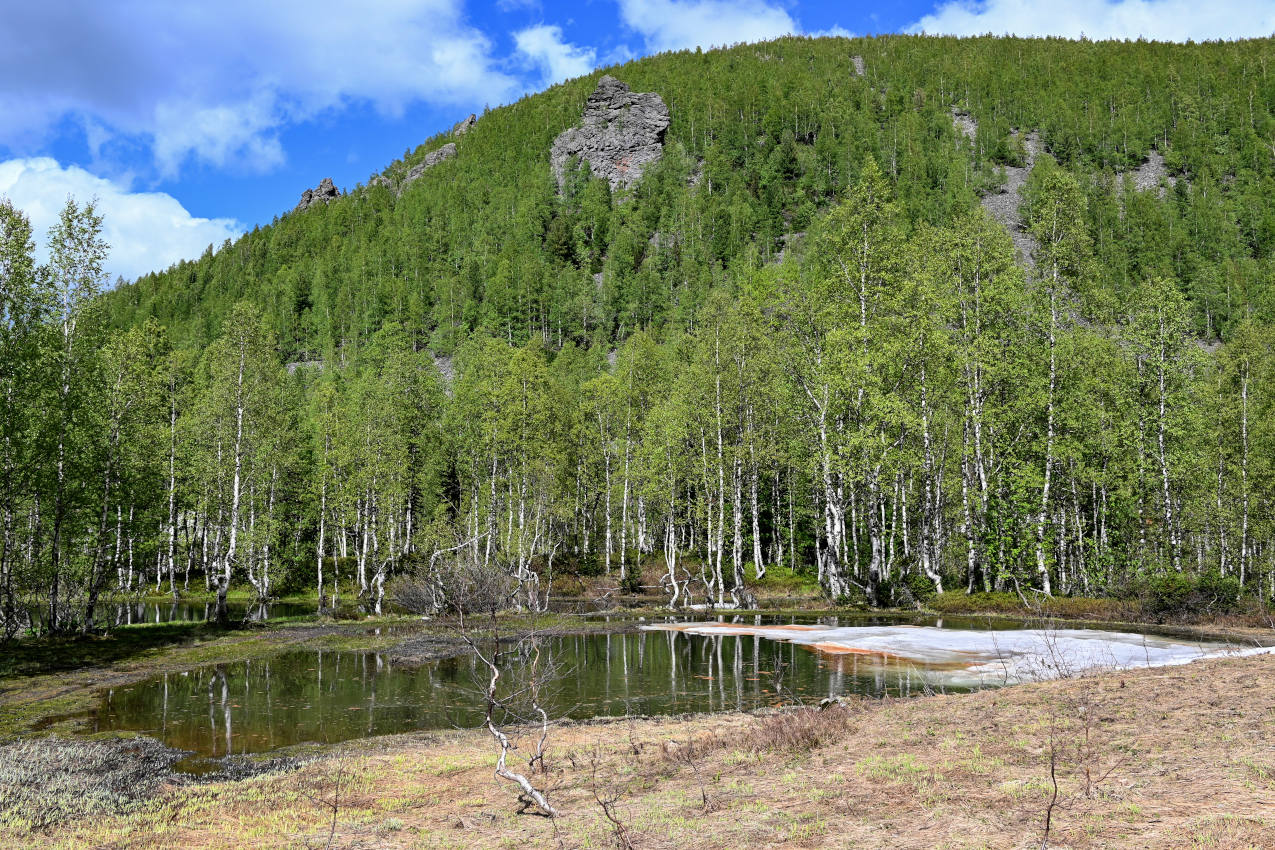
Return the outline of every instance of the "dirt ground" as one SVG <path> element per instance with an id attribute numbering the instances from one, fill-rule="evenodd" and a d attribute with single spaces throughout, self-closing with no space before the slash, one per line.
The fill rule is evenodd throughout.
<path id="1" fill-rule="evenodd" d="M 969 694 L 851 703 L 844 708 L 621 721 L 552 728 L 544 771 L 531 774 L 560 812 L 556 819 L 518 813 L 517 788 L 492 774 L 497 754 L 490 737 L 474 730 L 384 737 L 329 748 L 296 770 L 235 781 L 196 784 L 171 780 L 122 813 L 72 820 L 30 831 L 14 816 L 0 824 L 0 845 L 34 847 L 605 848 L 739 848 L 1016 848 L 1041 847 L 1052 799 L 1047 846 L 1061 848 L 1275 848 L 1275 656 L 1265 655 L 1078 678 Z M 524 769 L 533 737 L 523 733 L 509 765 Z"/>

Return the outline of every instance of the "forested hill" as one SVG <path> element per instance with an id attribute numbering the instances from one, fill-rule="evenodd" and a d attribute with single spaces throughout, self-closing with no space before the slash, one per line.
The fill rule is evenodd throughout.
<path id="1" fill-rule="evenodd" d="M 749 604 L 755 589 L 775 580 L 816 583 L 830 598 L 903 605 L 945 589 L 1143 596 L 1170 607 L 1231 606 L 1275 598 L 1275 404 L 1275 79 L 1270 40 L 1195 45 L 892 37 L 864 40 L 790 38 L 718 51 L 656 55 L 552 88 L 433 139 L 344 196 L 323 185 L 300 208 L 201 258 L 100 295 L 100 221 L 69 204 L 47 269 L 35 270 L 26 218 L 0 201 L 0 427 L 0 638 L 26 627 L 24 602 L 40 601 L 51 629 L 89 624 L 101 593 L 248 589 L 258 597 L 313 590 L 330 605 L 354 592 L 378 608 L 389 587 L 420 611 L 449 605 L 438 589 L 471 579 L 534 608 L 584 574 L 662 594 L 669 603 Z M 594 176 L 567 160 L 560 187 L 550 153 L 588 149 L 577 132 L 601 126 L 640 145 Z"/>
<path id="2" fill-rule="evenodd" d="M 1000 181 L 999 167 L 1021 163 L 1024 153 L 1012 130 L 1038 130 L 1045 151 L 1082 178 L 1095 261 L 1091 289 L 1110 297 L 1100 307 L 1115 310 L 1149 272 L 1171 274 L 1189 298 L 1200 335 L 1223 336 L 1244 314 L 1275 311 L 1266 286 L 1275 230 L 1275 206 L 1269 203 L 1275 171 L 1275 77 L 1269 40 L 1192 45 L 895 36 L 861 40 L 792 38 L 718 51 L 664 54 L 608 70 L 635 90 L 660 93 L 672 113 L 665 158 L 625 203 L 590 185 L 559 196 L 549 168 L 549 148 L 556 134 L 576 123 L 599 74 L 575 80 L 482 115 L 452 159 L 432 169 L 397 197 L 392 184 L 358 188 L 336 203 L 285 216 L 212 253 L 121 288 L 108 299 L 114 323 L 125 327 L 152 315 L 170 328 L 176 342 L 201 347 L 215 337 L 231 305 L 246 298 L 266 312 L 286 360 L 318 359 L 365 340 L 388 321 L 399 323 L 423 346 L 444 355 L 476 331 L 513 341 L 542 338 L 549 346 L 613 344 L 638 328 L 689 327 L 709 288 L 724 283 L 722 268 L 773 261 L 783 250 L 787 234 L 804 232 L 873 159 L 887 174 L 909 225 L 945 223 Z M 1122 174 L 1142 166 L 1153 150 L 1162 153 L 1168 173 L 1190 177 L 1163 204 L 1144 197 L 1121 204 L 1116 185 Z M 450 138 L 432 138 L 383 173 L 398 178 Z M 952 123 L 953 108 L 971 114 L 978 134 L 969 144 Z"/>

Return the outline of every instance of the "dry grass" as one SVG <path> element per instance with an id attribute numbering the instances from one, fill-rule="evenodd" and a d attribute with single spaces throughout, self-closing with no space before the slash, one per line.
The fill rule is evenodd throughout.
<path id="1" fill-rule="evenodd" d="M 802 753 L 809 752 L 845 736 L 853 731 L 853 711 L 843 705 L 834 703 L 824 708 L 801 707 L 793 710 L 780 712 L 761 718 L 745 730 L 739 741 L 740 746 L 756 753 Z"/>
<path id="2" fill-rule="evenodd" d="M 331 846 L 345 848 L 614 848 L 616 831 L 596 800 L 600 789 L 636 850 L 755 847 L 1038 848 L 1048 785 L 1049 738 L 1055 735 L 1060 793 L 1049 844 L 1053 848 L 1268 848 L 1275 841 L 1275 656 L 1260 656 L 1013 687 L 998 691 L 857 704 L 845 709 L 584 724 L 554 729 L 545 772 L 535 774 L 564 816 L 555 821 L 519 815 L 511 786 L 492 777 L 495 756 L 487 736 L 468 731 L 383 738 L 344 745 L 293 773 L 205 785 L 161 788 L 125 812 L 57 824 L 43 830 L 0 832 L 0 845 L 43 847 L 324 847 L 332 824 L 331 800 L 339 780 L 341 800 Z"/>

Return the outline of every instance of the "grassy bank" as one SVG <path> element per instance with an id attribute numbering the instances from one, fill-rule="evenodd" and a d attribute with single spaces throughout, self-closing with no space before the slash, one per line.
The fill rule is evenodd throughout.
<path id="1" fill-rule="evenodd" d="M 291 771 L 241 781 L 167 785 L 117 813 L 66 821 L 30 833 L 11 806 L 2 827 L 14 842 L 37 847 L 379 847 L 398 848 L 615 847 L 618 828 L 635 848 L 807 847 L 1006 848 L 1040 846 L 1052 800 L 1049 847 L 1250 848 L 1275 846 L 1275 740 L 1275 657 L 1202 661 L 1184 667 L 1142 670 L 957 695 L 853 703 L 848 708 L 755 716 L 739 714 L 572 725 L 552 730 L 544 774 L 536 774 L 562 815 L 556 821 L 518 814 L 513 786 L 492 776 L 496 755 L 489 736 L 470 731 L 398 736 L 347 743 Z M 67 782 L 49 785 L 47 806 L 58 807 L 58 787 L 80 787 Z"/>

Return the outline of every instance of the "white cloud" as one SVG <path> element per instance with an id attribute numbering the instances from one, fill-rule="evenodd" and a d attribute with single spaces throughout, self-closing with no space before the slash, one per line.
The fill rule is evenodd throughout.
<path id="1" fill-rule="evenodd" d="M 174 3 L 169 0 L 133 0 L 127 4 L 69 0 L 55 3 L 8 3 L 0 17 L 0 143 L 17 150 L 35 149 L 62 118 L 88 116 L 117 134 L 151 141 L 162 169 L 170 177 L 189 156 L 216 166 L 263 169 L 275 166 L 283 156 L 276 134 L 288 124 L 353 101 L 368 102 L 390 115 L 417 101 L 473 108 L 517 94 L 516 81 L 495 69 L 489 39 L 465 20 L 462 0 L 387 0 L 365 4 L 338 0 L 222 0 L 216 3 Z"/>
<path id="2" fill-rule="evenodd" d="M 987 0 L 981 3 L 952 0 L 937 7 L 933 14 L 925 16 L 911 27 L 911 31 L 938 34 L 971 35 L 990 33 L 1078 38 L 1082 35 L 1092 39 L 1138 39 L 1174 41 L 1247 38 L 1265 36 L 1275 32 L 1275 5 L 1267 0 L 1217 0 L 1207 3 L 1191 0 L 1074 0 L 1066 3 L 1042 3 L 1031 0 Z"/>
<path id="3" fill-rule="evenodd" d="M 596 51 L 591 48 L 581 48 L 564 41 L 561 28 L 555 25 L 542 24 L 524 29 L 515 33 L 514 38 L 517 51 L 541 70 L 544 84 L 549 85 L 590 73 L 597 65 Z"/>
<path id="4" fill-rule="evenodd" d="M 654 51 L 677 50 L 699 46 L 704 48 L 764 40 L 800 31 L 800 27 L 784 9 L 759 0 L 619 0 L 622 21 L 629 27 L 642 35 L 648 49 Z"/>
<path id="5" fill-rule="evenodd" d="M 806 35 L 815 38 L 825 37 L 852 38 L 856 37 L 854 33 L 839 25 L 834 25 L 826 29 L 807 32 Z"/>
<path id="6" fill-rule="evenodd" d="M 165 268 L 179 260 L 198 257 L 210 244 L 217 248 L 227 238 L 233 239 L 243 232 L 242 225 L 230 219 L 211 219 L 194 217 L 173 197 L 165 193 L 133 192 L 75 166 L 63 167 L 50 157 L 0 161 L 0 196 L 6 197 L 30 219 L 36 237 L 38 258 L 43 262 L 47 257 L 47 232 L 56 222 L 69 195 L 82 204 L 96 198 L 98 213 L 103 216 L 103 236 L 111 247 L 106 266 L 112 281 L 118 275 L 131 280 L 147 272 Z"/>

